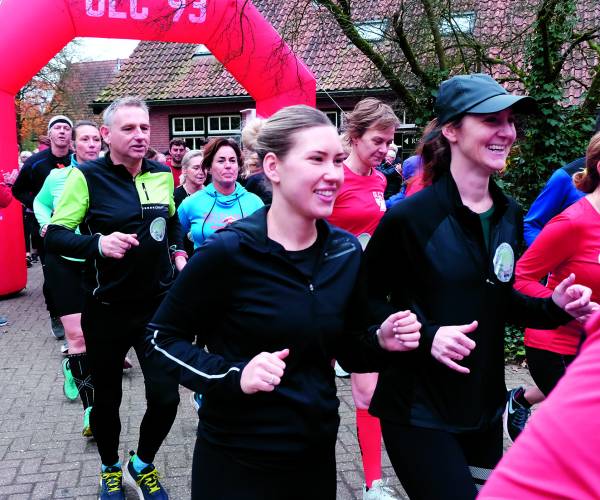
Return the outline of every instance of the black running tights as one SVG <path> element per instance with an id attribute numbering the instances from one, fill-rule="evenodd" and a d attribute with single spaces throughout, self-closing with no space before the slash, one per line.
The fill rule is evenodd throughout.
<path id="1" fill-rule="evenodd" d="M 143 343 L 146 325 L 151 318 L 159 304 L 159 300 L 149 300 L 145 302 L 110 304 L 102 303 L 93 298 L 86 298 L 82 314 L 82 325 L 91 375 L 94 388 L 94 402 L 90 417 L 91 428 L 97 443 L 99 454 L 104 465 L 111 465 L 119 461 L 119 438 L 121 427 L 119 409 L 122 397 L 122 374 L 124 358 L 130 348 L 134 347 L 144 375 L 147 408 L 140 426 L 140 434 L 137 453 L 142 461 L 152 463 L 156 453 L 169 431 L 175 419 L 179 402 L 178 383 L 175 378 L 153 369 L 152 365 L 146 363 L 143 354 Z"/>
<path id="2" fill-rule="evenodd" d="M 383 420 L 381 424 L 383 437 L 389 458 L 399 479 L 411 500 L 466 500 L 475 499 L 479 485 L 483 484 L 501 457 L 503 450 L 502 421 L 488 431 L 457 434 L 407 425 L 402 425 Z"/>

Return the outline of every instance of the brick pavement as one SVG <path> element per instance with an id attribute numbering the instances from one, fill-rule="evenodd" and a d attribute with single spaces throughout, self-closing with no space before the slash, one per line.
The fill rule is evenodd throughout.
<path id="1" fill-rule="evenodd" d="M 15 500 L 56 498 L 65 499 L 96 499 L 99 461 L 94 441 L 81 437 L 82 406 L 79 401 L 69 402 L 62 393 L 62 381 L 60 344 L 51 334 L 41 291 L 41 268 L 37 263 L 29 272 L 28 288 L 17 296 L 0 301 L 0 315 L 9 316 L 10 324 L 0 330 L 0 499 Z M 190 498 L 190 473 L 197 418 L 189 402 L 189 390 L 181 388 L 181 403 L 176 421 L 155 461 L 173 500 Z M 338 379 L 341 421 L 336 451 L 338 463 L 338 500 L 361 498 L 362 476 L 359 451 L 356 439 L 352 398 L 348 381 Z M 143 378 L 137 360 L 131 355 L 135 367 L 124 376 L 123 388 L 121 448 L 123 456 L 137 445 L 138 429 L 144 410 Z M 512 386 L 530 381 L 525 369 L 509 366 L 507 370 L 507 385 Z M 385 453 L 383 463 L 384 475 L 401 498 L 405 498 Z"/>

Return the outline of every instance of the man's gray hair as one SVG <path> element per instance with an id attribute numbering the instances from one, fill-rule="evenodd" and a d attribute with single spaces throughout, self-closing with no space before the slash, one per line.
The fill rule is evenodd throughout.
<path id="1" fill-rule="evenodd" d="M 103 124 L 109 128 L 112 124 L 114 115 L 118 109 L 125 107 L 135 107 L 139 108 L 143 110 L 149 115 L 149 110 L 144 100 L 138 97 L 132 96 L 127 96 L 118 99 L 112 102 L 105 110 L 103 114 Z"/>

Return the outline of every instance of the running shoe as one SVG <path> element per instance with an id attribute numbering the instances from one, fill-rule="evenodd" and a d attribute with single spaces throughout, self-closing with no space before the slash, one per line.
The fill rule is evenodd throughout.
<path id="1" fill-rule="evenodd" d="M 68 358 L 62 360 L 62 369 L 64 377 L 63 390 L 64 393 L 67 398 L 72 401 L 77 399 L 79 393 L 73 376 L 70 367 Z"/>
<path id="2" fill-rule="evenodd" d="M 336 360 L 335 363 L 334 367 L 335 373 L 335 375 L 340 378 L 348 378 L 350 377 L 350 373 L 346 372 L 339 364 Z"/>
<path id="3" fill-rule="evenodd" d="M 31 260 L 33 263 L 37 263 L 39 261 L 39 257 L 37 253 L 32 253 L 31 256 Z"/>
<path id="4" fill-rule="evenodd" d="M 32 266 L 32 258 L 30 256 L 26 256 L 26 266 L 27 268 L 31 268 Z"/>
<path id="5" fill-rule="evenodd" d="M 99 500 L 125 500 L 124 490 L 122 485 L 123 477 L 123 473 L 121 468 L 117 466 L 110 466 L 112 467 L 107 467 L 105 471 L 101 473 L 100 480 L 100 485 Z"/>
<path id="6" fill-rule="evenodd" d="M 60 349 L 63 356 L 67 356 L 69 352 L 68 351 L 68 343 L 65 341 L 61 347 Z"/>
<path id="7" fill-rule="evenodd" d="M 123 367 L 123 371 L 127 371 L 131 369 L 133 366 L 130 359 L 127 357 L 125 357 L 124 360 Z"/>
<path id="8" fill-rule="evenodd" d="M 57 340 L 63 340 L 65 335 L 64 328 L 62 324 L 62 323 L 58 317 L 52 317 L 50 318 L 51 326 L 51 331 L 54 336 Z"/>
<path id="9" fill-rule="evenodd" d="M 366 485 L 363 485 L 363 500 L 397 500 L 398 498 L 394 493 L 392 489 L 388 485 L 387 487 L 387 482 L 382 479 L 374 480 L 371 487 L 367 491 Z"/>
<path id="10" fill-rule="evenodd" d="M 196 412 L 198 412 L 198 411 L 202 405 L 202 395 L 198 393 L 194 392 L 193 391 L 190 395 L 190 401 Z"/>
<path id="11" fill-rule="evenodd" d="M 6 326 L 8 323 L 8 319 L 5 317 L 4 316 L 0 316 L 0 327 Z"/>
<path id="12" fill-rule="evenodd" d="M 521 404 L 515 399 L 519 391 L 524 391 L 523 387 L 517 387 L 507 392 L 507 400 L 503 418 L 504 431 L 513 443 L 524 429 L 531 412 L 530 408 L 527 408 Z"/>
<path id="13" fill-rule="evenodd" d="M 92 407 L 90 406 L 84 410 L 83 423 L 82 436 L 85 437 L 92 437 L 93 435 L 90 424 L 90 415 Z"/>
<path id="14" fill-rule="evenodd" d="M 125 468 L 123 477 L 125 483 L 133 488 L 138 495 L 139 500 L 168 500 L 168 495 L 166 491 L 159 481 L 159 474 L 153 464 L 149 464 L 139 474 L 135 469 L 132 461 L 135 451 L 129 451 L 130 458 Z"/>

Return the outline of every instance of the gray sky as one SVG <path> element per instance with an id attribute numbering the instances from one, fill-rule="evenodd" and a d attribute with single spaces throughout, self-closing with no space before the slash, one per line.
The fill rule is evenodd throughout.
<path id="1" fill-rule="evenodd" d="M 135 40 L 110 39 L 98 38 L 89 38 L 77 38 L 80 42 L 79 52 L 81 60 L 98 60 L 123 59 L 129 56 L 139 41 Z"/>

